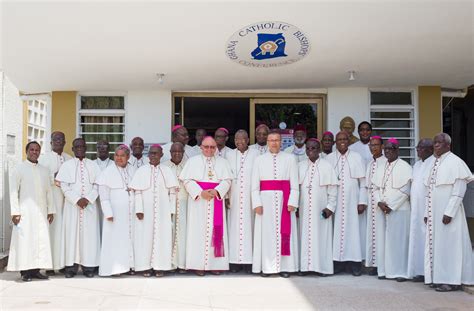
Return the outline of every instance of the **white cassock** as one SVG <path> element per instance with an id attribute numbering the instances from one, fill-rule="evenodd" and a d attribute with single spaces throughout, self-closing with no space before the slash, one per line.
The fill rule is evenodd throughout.
<path id="1" fill-rule="evenodd" d="M 300 271 L 312 271 L 325 274 L 333 274 L 333 262 L 332 258 L 333 244 L 333 225 L 332 216 L 326 219 L 321 216 L 322 211 L 326 208 L 334 212 L 336 208 L 337 192 L 337 179 L 333 168 L 330 163 L 323 159 L 318 158 L 314 163 L 308 159 L 299 163 L 300 202 L 299 215 L 301 255 Z"/>
<path id="2" fill-rule="evenodd" d="M 61 266 L 72 266 L 76 264 L 82 265 L 86 267 L 94 267 L 99 266 L 100 260 L 100 238 L 99 213 L 96 201 L 98 194 L 97 186 L 95 185 L 96 179 L 100 173 L 100 169 L 94 161 L 84 158 L 81 162 L 77 157 L 67 161 L 62 165 L 55 179 L 61 183 L 61 188 L 65 196 L 65 200 L 63 214 L 63 238 L 61 255 Z M 83 210 L 76 204 L 81 198 L 85 198 L 90 202 Z"/>
<path id="3" fill-rule="evenodd" d="M 215 155 L 218 156 L 223 157 L 221 158 L 226 158 L 228 153 L 229 153 L 233 150 L 232 149 L 226 146 L 223 146 L 225 147 L 220 150 L 217 147 L 216 150 Z"/>
<path id="4" fill-rule="evenodd" d="M 299 199 L 298 167 L 296 158 L 290 154 L 283 152 L 275 154 L 268 152 L 256 158 L 253 171 L 252 180 L 252 204 L 254 209 L 259 206 L 263 206 L 263 215 L 255 215 L 254 242 L 253 263 L 252 270 L 255 274 L 262 272 L 268 274 L 283 272 L 293 272 L 298 271 L 299 266 L 298 253 L 298 233 L 295 212 L 290 212 L 291 226 L 289 245 L 290 255 L 282 255 L 283 240 L 281 234 L 281 220 L 283 216 L 283 192 L 280 190 L 261 190 L 261 181 L 289 181 L 290 185 L 290 190 L 287 204 L 297 208 Z"/>
<path id="5" fill-rule="evenodd" d="M 424 212 L 427 219 L 425 250 L 425 283 L 458 285 L 463 284 L 470 285 L 474 284 L 474 264 L 472 256 L 472 246 L 469 234 L 463 203 L 463 199 L 468 183 L 473 180 L 472 174 L 465 162 L 451 152 L 447 152 L 440 157 L 433 160 L 426 171 L 424 178 L 424 184 L 427 188 L 427 207 Z M 443 215 L 452 217 L 451 222 L 446 225 L 442 223 Z"/>
<path id="6" fill-rule="evenodd" d="M 102 159 L 99 158 L 95 159 L 96 164 L 98 165 L 101 171 L 103 171 L 109 166 L 114 164 L 114 161 L 109 158 L 108 158 L 104 160 L 100 160 Z"/>
<path id="7" fill-rule="evenodd" d="M 408 277 L 423 276 L 424 274 L 424 253 L 426 230 L 426 226 L 424 222 L 424 217 L 426 205 L 427 188 L 424 185 L 423 179 L 426 174 L 428 169 L 434 160 L 434 157 L 430 157 L 424 161 L 418 160 L 413 167 L 413 177 L 411 186 L 410 197 L 411 212 L 410 221 L 409 252 L 408 250 Z"/>
<path id="8" fill-rule="evenodd" d="M 366 170 L 369 163 L 373 160 L 373 156 L 370 150 L 369 146 L 369 142 L 366 144 L 362 143 L 360 140 L 349 146 L 349 149 L 358 153 L 359 153 L 362 158 L 364 165 L 364 169 Z M 360 234 L 361 243 L 362 259 L 366 261 L 366 257 L 367 249 L 366 251 L 367 239 L 367 220 L 368 214 L 366 210 L 359 218 L 359 222 Z"/>
<path id="9" fill-rule="evenodd" d="M 128 163 L 133 166 L 137 169 L 149 163 L 149 158 L 144 156 L 144 155 L 139 159 L 138 159 L 134 156 L 131 153 Z"/>
<path id="10" fill-rule="evenodd" d="M 377 253 L 376 259 L 378 276 L 384 276 L 388 278 L 408 278 L 408 248 L 410 225 L 410 203 L 409 199 L 412 175 L 412 167 L 405 161 L 399 158 L 391 163 L 386 161 L 384 166 L 379 166 L 373 179 L 373 183 L 375 187 L 375 197 L 377 202 L 385 202 L 392 211 L 385 215 L 385 239 L 383 243 L 383 250 Z"/>
<path id="11" fill-rule="evenodd" d="M 186 269 L 186 242 L 187 220 L 187 208 L 188 194 L 183 183 L 179 180 L 179 186 L 176 191 L 176 210 L 173 219 L 173 233 L 172 258 L 173 268 Z M 186 161 L 184 159 L 177 165 L 170 160 L 163 163 L 164 166 L 170 167 L 177 180 L 183 169 Z"/>
<path id="12" fill-rule="evenodd" d="M 229 262 L 233 264 L 252 264 L 253 252 L 253 240 L 254 218 L 254 212 L 252 208 L 251 195 L 251 189 L 252 171 L 255 160 L 259 155 L 259 151 L 249 148 L 243 154 L 236 148 L 227 154 L 227 160 L 229 161 L 233 175 L 231 190 L 229 194 L 230 204 L 228 215 L 229 254 Z"/>
<path id="13" fill-rule="evenodd" d="M 262 146 L 257 143 L 252 145 L 251 146 L 250 144 L 249 149 L 256 150 L 260 153 L 258 154 L 261 155 L 267 152 L 268 150 L 268 146 L 266 145 Z"/>
<path id="14" fill-rule="evenodd" d="M 200 147 L 197 151 L 194 147 L 187 145 L 184 146 L 184 151 L 183 160 L 185 161 L 192 157 L 201 153 Z M 163 155 L 160 161 L 161 163 L 165 163 L 167 161 L 171 159 L 171 155 L 170 151 L 171 147 L 173 144 L 173 142 L 169 142 L 162 146 Z"/>
<path id="15" fill-rule="evenodd" d="M 175 191 L 178 186 L 178 182 L 175 176 L 169 167 L 159 164 L 156 166 L 150 164 L 146 164 L 137 170 L 129 186 L 135 191 L 135 213 L 143 213 L 145 217 L 141 220 L 136 219 L 135 224 L 135 239 L 134 241 L 135 271 L 142 271 L 151 269 L 158 270 L 172 270 L 172 216 L 175 212 Z"/>
<path id="16" fill-rule="evenodd" d="M 338 180 L 338 194 L 337 205 L 334 218 L 333 261 L 350 261 L 361 262 L 363 257 L 362 252 L 359 223 L 361 219 L 365 219 L 365 213 L 358 215 L 358 204 L 366 204 L 365 171 L 363 161 L 360 155 L 356 152 L 349 150 L 343 155 L 337 150 L 326 157 L 326 160 L 330 162 L 336 173 Z"/>
<path id="17" fill-rule="evenodd" d="M 186 269 L 199 270 L 229 270 L 229 265 L 228 240 L 226 219 L 225 214 L 225 201 L 223 200 L 230 188 L 232 178 L 232 174 L 229 163 L 226 159 L 218 156 L 208 157 L 201 155 L 193 157 L 187 161 L 183 170 L 179 178 L 183 183 L 189 195 L 188 200 L 188 220 L 186 250 Z M 204 187 L 204 183 L 214 183 L 215 187 L 214 189 L 218 192 L 220 197 L 209 201 L 205 200 L 200 196 L 203 189 L 198 183 Z M 215 229 L 214 222 L 222 223 L 222 243 L 219 248 L 214 247 L 214 231 L 221 231 Z M 215 210 L 215 200 L 222 201 L 222 208 Z M 214 218 L 214 215 L 217 210 L 217 215 L 222 214 L 222 219 L 218 217 Z M 224 250 L 222 254 L 219 250 Z"/>
<path id="18" fill-rule="evenodd" d="M 60 184 L 55 182 L 55 177 L 63 163 L 72 158 L 70 155 L 64 152 L 60 155 L 53 151 L 49 151 L 39 157 L 39 164 L 47 168 L 50 174 L 50 181 L 55 209 L 54 221 L 49 226 L 49 230 L 53 263 L 53 269 L 58 270 L 63 268 L 60 263 L 61 253 L 62 226 L 63 220 L 64 195 L 60 187 Z"/>
<path id="19" fill-rule="evenodd" d="M 382 210 L 378 206 L 378 198 L 375 196 L 376 192 L 376 188 L 373 183 L 373 179 L 378 169 L 385 167 L 387 160 L 383 155 L 375 160 L 374 159 L 367 165 L 366 175 L 367 203 L 367 211 L 366 242 L 365 267 L 377 267 L 377 257 L 383 256 L 383 249 L 385 238 L 385 215 Z"/>
<path id="20" fill-rule="evenodd" d="M 305 144 L 300 148 L 296 147 L 296 145 L 293 145 L 288 147 L 284 149 L 284 152 L 292 154 L 296 157 L 297 161 L 300 162 L 305 160 L 308 158 L 306 154 L 306 146 Z"/>
<path id="21" fill-rule="evenodd" d="M 134 224 L 136 219 L 134 205 L 134 193 L 129 190 L 128 186 L 132 179 L 136 169 L 132 166 L 128 165 L 124 168 L 118 166 L 114 163 L 105 169 L 97 179 L 96 183 L 98 183 L 101 206 L 104 216 L 99 271 L 99 276 L 108 276 L 127 272 L 134 267 Z M 113 217 L 113 221 L 107 221 L 108 217 Z"/>
<path id="22" fill-rule="evenodd" d="M 50 175 L 47 168 L 26 160 L 16 167 L 10 180 L 10 200 L 11 216 L 21 216 L 20 222 L 13 228 L 9 253 L 7 271 L 17 271 L 35 269 L 53 269 L 53 264 L 51 250 L 49 230 L 48 214 L 55 214 L 55 209 L 51 187 Z"/>

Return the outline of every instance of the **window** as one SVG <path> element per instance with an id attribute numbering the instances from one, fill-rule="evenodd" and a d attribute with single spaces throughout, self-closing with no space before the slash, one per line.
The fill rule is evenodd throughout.
<path id="1" fill-rule="evenodd" d="M 415 107 L 413 103 L 413 92 L 396 92 L 370 91 L 370 117 L 373 128 L 374 135 L 380 135 L 385 139 L 393 137 L 397 139 L 400 143 L 400 157 L 413 165 L 416 159 L 415 142 L 416 138 L 415 129 Z"/>
<path id="2" fill-rule="evenodd" d="M 26 99 L 28 120 L 27 121 L 27 138 L 28 142 L 33 141 L 37 141 L 42 147 L 44 146 L 46 137 L 47 105 L 46 101 L 38 99 L 32 99 L 27 101 Z"/>
<path id="3" fill-rule="evenodd" d="M 110 154 L 112 155 L 117 146 L 124 143 L 125 123 L 125 98 L 122 96 L 80 96 L 79 123 L 79 136 L 85 139 L 87 148 L 86 152 L 86 156 L 91 159 L 96 159 L 96 149 L 97 141 L 102 140 L 108 141 L 110 146 Z"/>

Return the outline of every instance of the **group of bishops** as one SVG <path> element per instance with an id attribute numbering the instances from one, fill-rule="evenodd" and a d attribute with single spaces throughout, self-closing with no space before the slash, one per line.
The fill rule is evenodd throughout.
<path id="1" fill-rule="evenodd" d="M 72 143 L 73 158 L 64 152 L 65 136 L 61 131 L 51 134 L 51 151 L 43 154 L 37 141 L 26 145 L 27 160 L 17 166 L 11 182 L 11 211 L 13 228 L 8 270 L 21 272 L 22 280 L 44 279 L 58 271 L 71 279 L 81 270 L 86 277 L 93 277 L 97 269 L 100 276 L 142 273 L 146 277 L 162 277 L 167 270 L 183 274 L 190 270 L 202 277 L 206 272 L 218 275 L 224 271 L 258 273 L 265 278 L 275 273 L 287 278 L 292 273 L 326 276 L 346 271 L 360 277 L 364 264 L 369 274 L 388 279 L 422 281 L 439 291 L 457 290 L 460 284 L 474 284 L 472 249 L 462 202 L 468 184 L 473 178 L 468 166 L 450 150 L 451 138 L 444 133 L 420 141 L 416 149 L 420 160 L 412 167 L 400 157 L 400 142 L 394 138 L 385 139 L 373 135 L 370 123 L 364 121 L 358 125 L 359 140 L 351 144 L 352 134 L 343 129 L 336 135 L 326 131 L 320 140 L 307 137 L 305 127 L 297 126 L 294 130 L 294 145 L 282 150 L 281 133 L 262 124 L 256 128 L 256 144 L 249 146 L 249 134 L 243 129 L 235 133 L 235 149 L 228 148 L 229 130 L 218 128 L 211 138 L 204 129 L 196 132 L 196 146 L 190 147 L 187 128 L 179 125 L 172 129 L 172 141 L 164 145 L 151 144 L 146 158 L 144 140 L 138 136 L 128 145 L 120 145 L 115 149 L 113 161 L 109 157 L 109 142 L 97 141 L 97 160 L 86 158 L 86 141 L 77 137 Z M 47 270 L 44 276 L 39 269 Z"/>

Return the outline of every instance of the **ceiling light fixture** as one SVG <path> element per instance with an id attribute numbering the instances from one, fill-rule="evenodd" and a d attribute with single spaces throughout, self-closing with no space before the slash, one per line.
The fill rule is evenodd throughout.
<path id="1" fill-rule="evenodd" d="M 351 70 L 352 71 L 348 71 L 349 75 L 349 81 L 354 81 L 355 79 L 355 71 Z"/>
<path id="2" fill-rule="evenodd" d="M 163 84 L 164 80 L 164 78 L 165 74 L 163 73 L 157 73 L 158 81 L 159 84 Z"/>

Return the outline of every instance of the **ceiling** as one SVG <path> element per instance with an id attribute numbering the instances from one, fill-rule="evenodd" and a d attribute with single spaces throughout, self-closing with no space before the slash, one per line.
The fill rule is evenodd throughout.
<path id="1" fill-rule="evenodd" d="M 3 0 L 2 7 L 1 67 L 17 87 L 24 92 L 38 92 L 58 90 L 106 91 L 123 90 L 212 90 L 321 88 L 341 86 L 398 87 L 422 85 L 439 85 L 449 88 L 463 88 L 474 83 L 474 7 L 472 1 L 301 1 L 134 1 L 15 1 Z M 309 38 L 311 49 L 308 55 L 299 62 L 276 68 L 249 68 L 231 61 L 225 53 L 226 44 L 231 35 L 241 28 L 258 21 L 284 21 L 301 29 Z M 158 84 L 156 73 L 165 73 L 164 84 Z M 348 81 L 350 69 L 356 71 L 356 81 Z"/>

